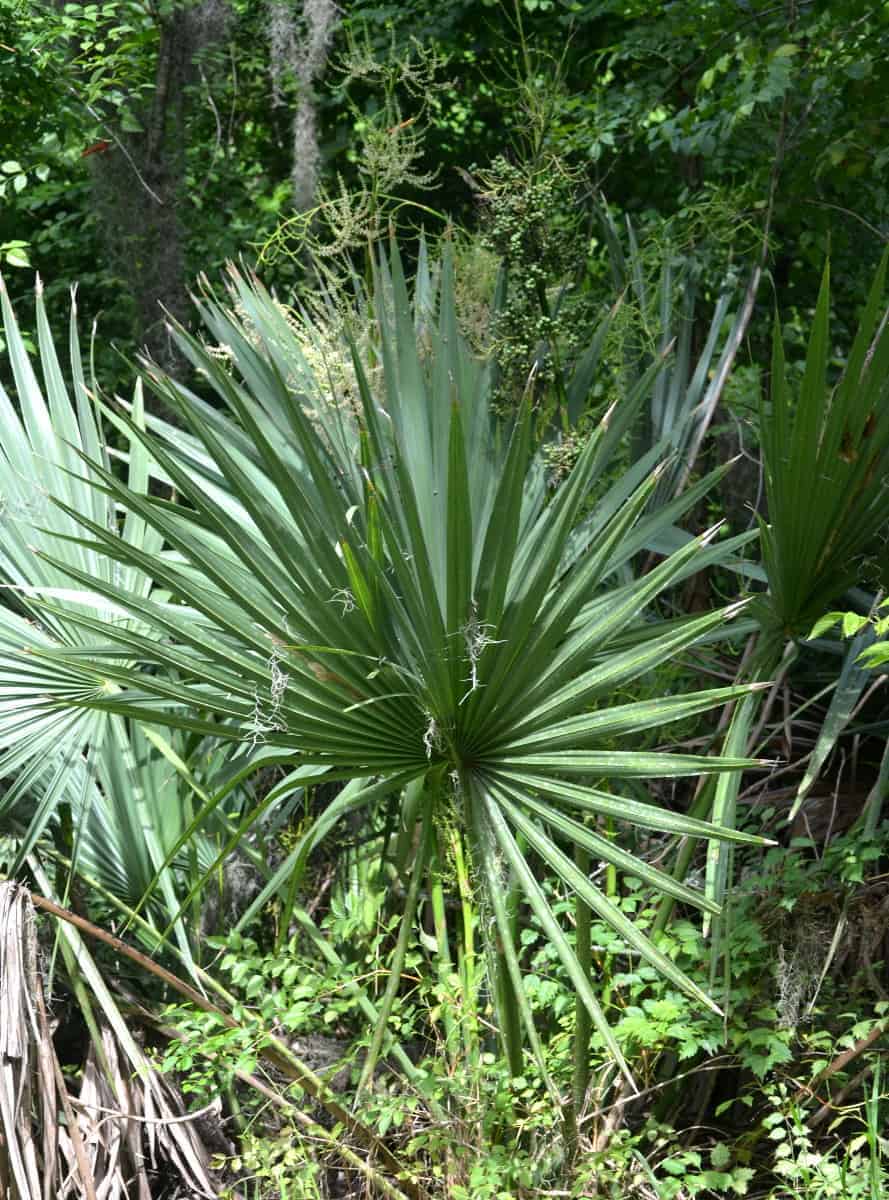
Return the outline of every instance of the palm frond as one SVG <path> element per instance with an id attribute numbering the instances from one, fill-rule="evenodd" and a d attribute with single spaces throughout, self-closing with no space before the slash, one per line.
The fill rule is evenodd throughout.
<path id="1" fill-rule="evenodd" d="M 70 545 L 107 563 L 91 590 L 128 613 L 128 621 L 105 620 L 100 609 L 71 611 L 91 671 L 109 686 L 69 700 L 73 707 L 217 736 L 250 748 L 277 748 L 299 766 L 358 781 L 355 804 L 425 778 L 433 819 L 456 820 L 491 889 L 498 860 L 508 863 L 535 918 L 544 924 L 604 1040 L 618 1054 L 597 1001 L 528 864 L 524 844 L 673 980 L 700 1000 L 700 992 L 574 868 L 558 843 L 603 849 L 586 820 L 602 815 L 670 833 L 741 839 L 741 835 L 623 795 L 621 781 L 740 771 L 749 760 L 633 752 L 613 745 L 641 730 L 725 702 L 721 691 L 633 708 L 612 705 L 613 688 L 723 625 L 737 609 L 677 623 L 640 625 L 662 593 L 709 554 L 710 534 L 687 542 L 641 579 L 616 571 L 624 538 L 631 538 L 658 477 L 640 479 L 622 494 L 610 493 L 604 477 L 628 413 L 610 414 L 591 435 L 568 479 L 552 494 L 529 435 L 529 409 L 505 426 L 490 413 L 488 367 L 473 358 L 457 332 L 449 263 L 444 262 L 436 310 L 411 301 L 396 249 L 377 265 L 372 307 L 345 321 L 337 370 L 320 373 L 309 364 L 309 347 L 328 342 L 305 317 L 285 312 L 259 284 L 232 273 L 228 305 L 208 294 L 199 303 L 204 325 L 226 353 L 226 363 L 182 329 L 176 339 L 222 406 L 219 411 L 152 367 L 147 378 L 185 429 L 147 423 L 120 409 L 115 423 L 176 488 L 175 500 L 146 494 L 83 450 L 82 475 L 107 503 L 129 514 L 166 547 L 161 555 L 147 551 L 58 493 L 56 508 L 81 528 L 72 543 L 68 525 L 40 560 L 84 589 L 91 582 L 82 565 L 66 562 Z M 44 644 L 32 652 L 42 670 L 83 670 L 84 657 L 74 647 Z M 610 861 L 657 886 L 668 886 L 627 848 Z M 345 801 L 323 816 L 299 852 L 331 833 L 350 805 Z M 109 564 L 153 577 L 159 596 L 113 575 Z M 647 529 L 670 528 L 679 510 L 672 508 Z M 48 598 L 35 602 L 56 619 L 59 605 Z M 333 376 L 351 381 L 345 391 L 326 385 Z"/>

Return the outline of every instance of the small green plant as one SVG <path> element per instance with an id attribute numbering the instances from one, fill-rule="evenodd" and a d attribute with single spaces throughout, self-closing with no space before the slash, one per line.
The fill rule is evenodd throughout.
<path id="1" fill-rule="evenodd" d="M 889 599 L 880 601 L 871 612 L 864 614 L 852 611 L 831 611 L 816 621 L 809 635 L 810 640 L 821 636 L 838 625 L 843 638 L 855 637 L 867 629 L 871 629 L 876 643 L 866 647 L 860 654 L 858 660 L 862 665 L 872 668 L 880 667 L 889 661 L 889 610 L 883 615 L 879 615 L 889 608 Z"/>
<path id="2" fill-rule="evenodd" d="M 284 1123 L 273 1135 L 249 1127 L 241 1136 L 239 1153 L 232 1158 L 214 1160 L 216 1169 L 236 1178 L 237 1182 L 225 1187 L 221 1194 L 224 1200 L 236 1200 L 239 1196 L 247 1200 L 325 1200 L 329 1193 L 325 1184 L 326 1161 L 320 1156 L 318 1143 L 298 1126 Z"/>
<path id="3" fill-rule="evenodd" d="M 549 1085 L 531 1054 L 517 1076 L 502 1057 L 465 1035 L 474 1021 L 486 1028 L 495 1015 L 490 971 L 477 978 L 477 998 L 466 995 L 463 971 L 443 972 L 436 958 L 439 936 L 457 932 L 453 921 L 438 925 L 434 895 L 423 904 L 406 949 L 389 1028 L 411 1050 L 411 1077 L 387 1051 L 369 1086 L 361 1088 L 362 1069 L 375 1034 L 353 988 L 357 978 L 378 998 L 387 988 L 389 949 L 398 929 L 387 917 L 380 875 L 356 862 L 343 867 L 321 923 L 326 943 L 350 948 L 348 964 L 323 961 L 316 942 L 296 936 L 272 952 L 240 934 L 215 943 L 218 969 L 237 998 L 233 1010 L 247 1035 L 238 1035 L 189 1007 L 168 1014 L 182 1039 L 168 1049 L 165 1062 L 198 1103 L 233 1086 L 247 1122 L 250 1170 L 282 1186 L 303 1187 L 309 1142 L 268 1121 L 261 1104 L 246 1097 L 235 1072 L 250 1070 L 272 1032 L 291 1040 L 303 1055 L 314 1050 L 318 1072 L 335 1083 L 340 1095 L 444 1199 L 532 1200 L 542 1190 L 570 1186 L 572 1197 L 723 1197 L 768 1194 L 775 1200 L 795 1200 L 817 1185 L 824 1200 L 837 1196 L 840 1183 L 860 1200 L 873 1200 L 862 1181 L 881 1177 L 885 1152 L 880 1123 L 879 1050 L 862 1061 L 876 1070 L 877 1087 L 836 1107 L 832 1126 L 810 1125 L 813 1114 L 828 1092 L 818 1080 L 827 1066 L 884 1026 L 886 1005 L 876 1000 L 867 1016 L 861 993 L 866 975 L 848 993 L 831 972 L 831 929 L 821 920 L 815 898 L 835 892 L 853 921 L 872 872 L 886 851 L 885 829 L 870 843 L 847 835 L 833 839 L 819 858 L 802 838 L 788 849 L 775 850 L 736 890 L 727 944 L 732 973 L 718 993 L 726 1017 L 703 1011 L 628 948 L 607 923 L 593 921 L 589 935 L 605 1011 L 645 1100 L 606 1090 L 613 1068 L 601 1037 L 590 1048 L 590 1090 L 578 1110 L 579 1150 L 573 1174 L 551 1088 L 564 1097 L 573 1089 L 576 1012 L 570 977 L 538 921 L 524 926 L 519 939 L 525 997 L 539 1027 Z M 693 922 L 677 918 L 658 944 L 693 979 L 707 980 L 711 950 Z M 647 888 L 627 878 L 612 896 L 625 914 L 648 928 L 657 912 Z M 712 1108 L 720 1136 L 692 1129 L 696 1109 L 689 1097 Z M 557 916 L 574 909 L 553 879 L 542 882 Z M 852 1068 L 834 1074 L 837 1095 L 855 1074 Z M 840 1131 L 849 1136 L 849 1155 L 839 1149 Z M 838 1015 L 856 994 L 855 1014 Z M 197 1061 L 209 1051 L 214 1057 L 209 1069 Z M 376 863 L 370 846 L 362 858 Z"/>
<path id="4" fill-rule="evenodd" d="M 880 1093 L 880 1069 L 877 1065 L 870 1094 L 863 1103 L 848 1106 L 845 1111 L 840 1111 L 829 1129 L 835 1137 L 826 1145 L 815 1137 L 809 1123 L 810 1113 L 794 1098 L 787 1084 L 778 1084 L 769 1089 L 768 1096 L 772 1109 L 762 1120 L 772 1147 L 774 1173 L 783 1181 L 769 1193 L 769 1200 L 882 1200 L 889 1178 L 883 1162 L 889 1143 L 880 1131 L 879 1119 Z M 864 1125 L 864 1132 L 849 1137 L 848 1129 Z M 845 1133 L 835 1135 L 838 1129 L 846 1129 Z"/>

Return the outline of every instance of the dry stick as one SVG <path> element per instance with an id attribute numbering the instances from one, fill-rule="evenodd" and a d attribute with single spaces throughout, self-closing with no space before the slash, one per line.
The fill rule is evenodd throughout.
<path id="1" fill-rule="evenodd" d="M 43 1174 L 44 1196 L 48 1196 L 49 1184 L 55 1177 L 59 1155 L 57 1109 L 55 1102 L 55 1091 L 59 1082 L 54 1044 L 46 1015 L 43 993 L 43 981 L 33 959 L 29 967 L 33 972 L 32 978 L 39 1035 L 36 1040 L 41 1099 L 44 1114 L 43 1131 Z M 36 933 L 36 919 L 31 906 L 29 914 L 31 925 Z M 0 1195 L 2 1195 L 2 1182 L 0 1182 Z"/>
<path id="2" fill-rule="evenodd" d="M 43 1142 L 43 1185 L 44 1197 L 48 1197 L 50 1185 L 55 1178 L 60 1153 L 55 1092 L 57 1088 L 62 1088 L 62 1102 L 65 1106 L 64 1082 L 62 1078 L 46 1013 L 43 991 L 43 981 L 36 963 L 32 960 L 30 964 L 31 977 L 34 989 L 36 1014 L 40 1036 L 37 1040 L 37 1053 L 39 1066 L 41 1099 L 44 1115 Z M 87 1192 L 94 1184 L 82 1142 L 75 1141 L 72 1130 L 72 1142 Z M 31 905 L 29 912 L 29 924 L 36 940 L 36 918 Z M 71 1114 L 66 1106 L 66 1115 L 70 1118 Z M 86 1200 L 95 1200 L 94 1190 L 93 1195 Z"/>
<path id="3" fill-rule="evenodd" d="M 53 1069 L 62 1105 L 68 1124 L 68 1130 L 84 1189 L 86 1200 L 98 1200 L 92 1171 L 89 1163 L 80 1128 L 65 1086 L 65 1081 L 55 1051 L 53 1051 Z"/>
<path id="4" fill-rule="evenodd" d="M 203 67 L 201 66 L 199 70 L 201 81 L 205 89 L 208 103 L 214 117 L 216 128 L 216 141 L 211 159 L 203 180 L 197 191 L 201 196 L 206 190 L 212 170 L 221 149 L 223 136 L 222 126 L 218 109 L 212 95 Z"/>
<path id="5" fill-rule="evenodd" d="M 313 918 L 324 897 L 331 886 L 336 877 L 335 872 L 331 870 L 325 876 L 316 894 L 306 907 L 305 911 L 310 918 Z"/>
<path id="6" fill-rule="evenodd" d="M 680 841 L 673 869 L 674 878 L 683 879 L 689 867 L 698 839 L 683 837 Z M 675 900 L 669 896 L 663 896 L 660 902 L 654 927 L 654 932 L 660 933 L 664 931 L 675 907 Z M 734 678 L 734 682 L 740 682 L 754 654 L 758 639 L 758 634 L 754 633 L 748 638 L 741 660 Z M 727 727 L 735 708 L 737 701 L 733 700 L 725 704 L 721 711 L 714 737 L 718 737 Z M 700 799 L 706 781 L 704 776 L 699 776 L 695 786 L 689 811 L 697 816 L 695 807 Z"/>
<path id="7" fill-rule="evenodd" d="M 165 1126 L 188 1123 L 200 1119 L 217 1110 L 216 1101 L 203 1108 L 177 1117 L 148 1117 L 100 1106 L 71 1097 L 69 1102 L 75 1106 L 89 1113 L 96 1112 L 108 1115 L 119 1119 L 147 1124 Z"/>
<path id="8" fill-rule="evenodd" d="M 325 1082 L 303 1063 L 277 1038 L 269 1036 L 270 1046 L 261 1049 L 262 1054 L 292 1079 L 365 1144 L 376 1152 L 387 1170 L 397 1177 L 403 1170 L 402 1165 L 374 1133 L 338 1102 Z M 145 955 L 89 921 L 63 908 L 47 898 L 31 892 L 31 899 L 35 906 L 76 927 L 96 939 L 104 942 L 183 995 L 198 1007 L 220 1019 L 230 1029 L 241 1028 L 234 1019 L 177 976 Z M 411 1181 L 402 1180 L 403 1189 L 415 1200 L 428 1200 L 427 1192 Z"/>
<path id="9" fill-rule="evenodd" d="M 725 1064 L 733 1061 L 733 1055 L 722 1055 L 709 1060 L 709 1062 L 644 1089 L 636 1093 L 621 1098 L 609 1105 L 600 1107 L 582 1116 L 578 1124 L 585 1124 L 603 1115 L 610 1113 L 613 1109 L 620 1108 L 664 1089 L 682 1080 L 696 1075 L 714 1071 L 721 1071 Z"/>
<path id="10" fill-rule="evenodd" d="M 853 1093 L 873 1072 L 873 1064 L 868 1064 L 847 1084 L 833 1097 L 822 1105 L 813 1115 L 808 1122 L 809 1127 L 813 1129 L 824 1122 L 827 1118 L 837 1111 L 847 1096 Z"/>
<path id="11" fill-rule="evenodd" d="M 759 259 L 753 269 L 741 310 L 741 320 L 735 328 L 733 336 L 722 355 L 706 406 L 702 408 L 688 450 L 685 464 L 674 494 L 678 496 L 685 488 L 739 350 L 749 327 L 768 254 L 770 233 L 778 184 L 784 159 L 786 136 L 788 101 L 786 94 L 782 106 L 773 164 L 770 177 L 768 197 Z"/>
<path id="12" fill-rule="evenodd" d="M 816 1087 L 844 1068 L 872 1046 L 889 1028 L 889 1020 L 884 1019 L 878 1023 L 870 1033 L 857 1041 L 854 1045 L 837 1056 L 807 1085 L 801 1086 L 793 1098 L 796 1103 L 807 1095 L 813 1095 Z"/>
<path id="13" fill-rule="evenodd" d="M 42 984 L 38 983 L 35 995 L 41 1032 L 49 1047 L 52 1070 L 68 1125 L 68 1130 L 84 1189 L 86 1200 L 97 1200 L 97 1196 L 93 1174 L 86 1151 L 80 1129 L 74 1113 L 50 1032 L 42 992 Z"/>
<path id="14" fill-rule="evenodd" d="M 749 737 L 747 744 L 748 752 L 752 753 L 759 743 L 764 729 L 770 717 L 775 701 L 798 654 L 795 643 L 789 642 L 786 648 L 770 689 L 764 701 L 759 720 Z"/>

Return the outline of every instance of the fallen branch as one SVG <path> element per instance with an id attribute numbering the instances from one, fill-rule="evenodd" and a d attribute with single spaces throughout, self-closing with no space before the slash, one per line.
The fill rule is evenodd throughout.
<path id="1" fill-rule="evenodd" d="M 846 1067 L 870 1048 L 889 1028 L 889 1020 L 884 1019 L 876 1024 L 873 1030 L 850 1047 L 838 1055 L 809 1083 L 800 1087 L 794 1097 L 794 1101 L 798 1102 L 807 1096 L 814 1096 L 818 1086 Z M 823 1118 L 822 1114 L 825 1109 L 830 1109 L 830 1104 L 823 1104 L 815 1114 L 809 1124 L 819 1123 Z"/>

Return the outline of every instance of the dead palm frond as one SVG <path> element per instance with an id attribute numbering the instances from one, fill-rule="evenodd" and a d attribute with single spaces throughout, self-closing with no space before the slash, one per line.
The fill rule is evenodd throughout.
<path id="1" fill-rule="evenodd" d="M 219 1194 L 208 1170 L 208 1156 L 194 1127 L 183 1118 L 167 1082 L 159 1076 L 125 1026 L 117 1006 L 75 929 L 63 927 L 65 955 L 89 986 L 95 1011 L 77 1098 L 70 1093 L 54 1047 L 39 963 L 35 912 L 30 893 L 18 883 L 0 881 L 0 1188 L 0 1200 L 151 1200 L 150 1177 L 155 1171 L 177 1182 L 182 1196 L 211 1198 Z"/>
<path id="2" fill-rule="evenodd" d="M 3 1135 L 0 1145 L 0 1196 L 10 1195 L 18 1200 L 44 1200 L 43 1181 L 56 1170 L 56 1142 L 49 1133 L 56 1125 L 56 1096 L 52 1046 L 37 1003 L 39 984 L 35 914 L 26 890 L 13 883 L 1 883 L 0 888 L 0 1119 Z"/>

